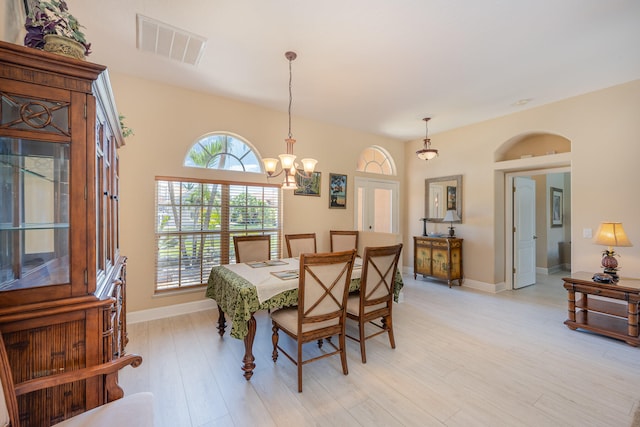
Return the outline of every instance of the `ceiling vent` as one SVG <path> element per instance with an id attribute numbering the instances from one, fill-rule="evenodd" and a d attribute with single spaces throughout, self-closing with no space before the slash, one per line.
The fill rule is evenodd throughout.
<path id="1" fill-rule="evenodd" d="M 142 15 L 137 14 L 137 47 L 139 50 L 153 53 L 181 62 L 197 66 L 202 56 L 207 39 L 202 37 Z"/>

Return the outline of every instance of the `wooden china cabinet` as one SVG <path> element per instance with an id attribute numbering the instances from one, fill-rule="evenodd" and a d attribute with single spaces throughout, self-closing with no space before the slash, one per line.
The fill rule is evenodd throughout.
<path id="1" fill-rule="evenodd" d="M 126 259 L 120 254 L 118 234 L 118 148 L 124 143 L 106 67 L 0 41 L 0 327 L 6 346 L 15 383 L 60 372 L 97 365 L 123 355 L 127 339 L 125 312 Z M 47 426 L 105 403 L 105 386 L 101 378 L 93 378 L 20 396 L 18 404 L 22 426 Z"/>

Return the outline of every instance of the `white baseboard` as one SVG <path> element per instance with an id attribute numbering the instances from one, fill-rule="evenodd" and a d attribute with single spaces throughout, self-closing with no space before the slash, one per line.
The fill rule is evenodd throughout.
<path id="1" fill-rule="evenodd" d="M 140 322 L 155 320 L 165 318 L 201 311 L 218 308 L 214 300 L 208 298 L 203 300 L 151 309 L 136 311 L 127 313 L 127 323 L 132 324 Z"/>
<path id="2" fill-rule="evenodd" d="M 462 286 L 465 287 L 491 293 L 496 293 L 506 289 L 504 282 L 496 284 L 492 284 L 464 278 L 463 281 Z M 406 267 L 404 270 L 404 274 L 409 275 L 413 278 L 413 268 Z M 456 279 L 453 283 L 452 287 L 458 286 L 458 282 Z M 446 284 L 446 280 L 444 283 Z"/>
<path id="3" fill-rule="evenodd" d="M 536 267 L 536 274 L 545 275 L 549 275 L 549 269 L 541 267 Z"/>
<path id="4" fill-rule="evenodd" d="M 538 274 L 545 275 L 549 275 L 557 273 L 566 269 L 564 264 L 559 265 L 552 266 L 548 268 L 538 267 L 536 267 L 536 273 Z"/>
<path id="5" fill-rule="evenodd" d="M 465 279 L 464 278 L 462 287 L 465 287 L 490 293 L 497 293 L 501 291 L 506 289 L 505 282 L 494 284 L 473 280 Z"/>

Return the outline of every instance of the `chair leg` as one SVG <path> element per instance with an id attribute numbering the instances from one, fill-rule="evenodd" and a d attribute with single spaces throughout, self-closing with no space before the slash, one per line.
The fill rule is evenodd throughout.
<path id="1" fill-rule="evenodd" d="M 302 355 L 302 344 L 299 338 L 298 339 L 297 360 L 298 382 L 298 392 L 302 392 L 302 368 L 303 364 Z"/>
<path id="2" fill-rule="evenodd" d="M 276 360 L 277 362 L 278 354 L 277 347 L 279 339 L 278 329 L 279 331 L 279 329 L 277 325 L 273 321 L 272 332 L 273 330 L 272 339 L 273 347 L 272 358 L 275 364 Z"/>
<path id="3" fill-rule="evenodd" d="M 395 342 L 393 328 L 392 317 L 390 316 L 385 316 L 387 317 L 383 318 L 383 323 L 388 333 L 390 342 L 391 348 L 395 349 Z"/>
<path id="4" fill-rule="evenodd" d="M 340 362 L 342 362 L 342 373 L 346 375 L 350 374 L 349 373 L 349 369 L 347 366 L 347 337 L 345 333 L 343 331 L 338 338 L 338 341 L 340 345 Z"/>
<path id="5" fill-rule="evenodd" d="M 366 339 L 365 334 L 365 323 L 361 318 L 358 320 L 359 338 L 360 347 L 362 363 L 366 363 L 366 356 L 365 343 Z"/>
<path id="6" fill-rule="evenodd" d="M 322 348 L 323 343 L 323 339 L 321 338 L 322 339 L 318 339 L 317 342 L 318 348 Z"/>

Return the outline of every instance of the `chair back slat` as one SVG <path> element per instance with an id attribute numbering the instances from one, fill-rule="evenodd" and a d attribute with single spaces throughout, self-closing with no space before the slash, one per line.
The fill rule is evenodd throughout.
<path id="1" fill-rule="evenodd" d="M 344 322 L 346 300 L 355 256 L 355 249 L 336 253 L 318 254 L 300 254 L 300 269 L 298 303 L 300 321 L 299 325 L 300 331 L 304 323 L 325 322 L 329 325 Z"/>
<path id="2" fill-rule="evenodd" d="M 350 230 L 346 231 L 342 230 L 330 230 L 330 252 L 338 252 L 353 249 L 357 250 L 358 246 L 358 242 L 359 232 L 356 230 L 352 231 Z"/>
<path id="3" fill-rule="evenodd" d="M 254 261 L 264 261 L 270 259 L 270 235 L 258 235 L 254 236 L 233 236 L 236 261 L 238 263 L 244 263 Z"/>
<path id="4" fill-rule="evenodd" d="M 0 333 L 0 381 L 1 385 L 0 390 L 0 426 L 5 426 L 9 425 L 13 427 L 18 427 L 20 426 L 17 400 L 14 388 L 14 384 L 8 357 L 3 338 Z"/>
<path id="5" fill-rule="evenodd" d="M 305 233 L 303 234 L 289 234 L 285 235 L 286 244 L 289 257 L 297 257 L 304 253 L 317 253 L 316 241 L 316 237 L 315 233 Z"/>
<path id="6" fill-rule="evenodd" d="M 391 305 L 394 292 L 394 281 L 397 270 L 398 261 L 402 248 L 402 244 L 382 247 L 365 247 L 364 252 L 360 291 L 362 296 L 361 301 L 361 311 L 366 306 L 377 305 L 383 303 Z"/>

